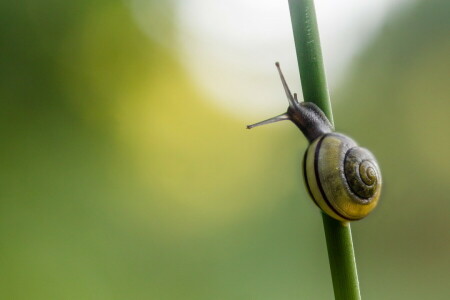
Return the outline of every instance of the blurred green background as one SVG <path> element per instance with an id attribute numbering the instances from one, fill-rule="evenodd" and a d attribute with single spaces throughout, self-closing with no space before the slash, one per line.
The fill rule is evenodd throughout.
<path id="1" fill-rule="evenodd" d="M 212 103 L 181 64 L 170 41 L 177 29 L 172 19 L 173 2 L 161 2 L 149 19 L 169 41 L 163 43 L 144 34 L 136 22 L 128 1 L 109 0 L 87 1 L 24 0 L 0 2 L 0 178 L 0 299 L 332 299 L 333 295 L 321 217 L 317 209 L 307 197 L 302 183 L 300 164 L 306 141 L 294 126 L 288 123 L 248 132 L 243 125 L 258 120 L 252 117 L 247 120 L 226 113 Z M 352 226 L 363 299 L 450 299 L 450 117 L 450 59 L 450 2 L 446 0 L 409 2 L 389 18 L 360 54 L 354 57 L 346 78 L 332 93 L 335 122 L 339 131 L 346 132 L 375 153 L 382 168 L 385 185 L 380 205 L 372 215 Z M 280 85 L 280 98 L 272 101 L 285 101 Z"/>

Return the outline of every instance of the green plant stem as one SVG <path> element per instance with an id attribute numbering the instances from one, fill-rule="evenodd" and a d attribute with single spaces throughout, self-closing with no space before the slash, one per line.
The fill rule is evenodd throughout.
<path id="1" fill-rule="evenodd" d="M 289 0 L 289 5 L 300 74 L 304 101 L 309 101 L 314 103 L 322 109 L 332 123 L 334 124 L 324 68 L 314 4 L 314 0 Z M 361 299 L 351 232 L 350 224 L 337 221 L 327 215 L 322 213 L 330 266 L 334 290 L 335 299 L 340 300 L 348 300 Z"/>
<path id="2" fill-rule="evenodd" d="M 295 43 L 304 100 L 312 102 L 319 106 L 326 115 L 332 124 L 334 123 L 327 85 L 322 56 L 320 41 L 313 0 L 289 0 L 290 11 Z"/>
<path id="3" fill-rule="evenodd" d="M 333 284 L 335 299 L 340 300 L 346 300 L 361 299 L 357 272 L 354 252 L 351 232 L 350 223 L 342 223 L 322 213 L 328 252 L 330 266 Z"/>

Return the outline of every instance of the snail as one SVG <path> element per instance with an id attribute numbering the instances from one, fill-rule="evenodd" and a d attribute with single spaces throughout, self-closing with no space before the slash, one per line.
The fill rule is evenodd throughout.
<path id="1" fill-rule="evenodd" d="M 285 120 L 290 120 L 300 129 L 310 143 L 304 155 L 303 162 L 303 169 L 304 181 L 309 194 L 317 206 L 324 212 L 333 218 L 344 222 L 362 219 L 370 213 L 376 206 L 380 196 L 382 181 L 379 166 L 373 154 L 367 149 L 359 147 L 354 140 L 343 134 L 334 132 L 334 127 L 319 107 L 311 102 L 299 102 L 296 94 L 292 95 L 286 82 L 278 62 L 276 64 L 289 104 L 287 112 L 270 119 L 247 126 L 248 129 L 258 126 Z"/>

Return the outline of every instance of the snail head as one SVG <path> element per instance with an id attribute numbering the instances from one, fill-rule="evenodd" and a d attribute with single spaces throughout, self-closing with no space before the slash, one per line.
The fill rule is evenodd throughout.
<path id="1" fill-rule="evenodd" d="M 333 131 L 333 127 L 332 125 L 323 112 L 318 106 L 311 102 L 299 102 L 296 93 L 292 95 L 287 84 L 280 67 L 280 65 L 277 61 L 275 64 L 277 68 L 286 94 L 289 104 L 287 112 L 263 121 L 247 126 L 248 130 L 249 129 L 259 126 L 268 124 L 285 120 L 290 120 L 301 130 L 307 139 L 311 142 L 323 134 Z"/>

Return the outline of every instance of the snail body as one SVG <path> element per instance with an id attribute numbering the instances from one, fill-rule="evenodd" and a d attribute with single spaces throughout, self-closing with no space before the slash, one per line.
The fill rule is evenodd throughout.
<path id="1" fill-rule="evenodd" d="M 284 120 L 290 120 L 301 130 L 310 143 L 305 153 L 302 166 L 305 184 L 310 195 L 316 205 L 324 212 L 335 219 L 346 222 L 362 219 L 370 213 L 376 206 L 380 196 L 382 181 L 378 164 L 374 156 L 369 150 L 359 147 L 354 140 L 343 134 L 334 132 L 334 128 L 325 115 L 315 104 L 308 102 L 299 103 L 295 93 L 293 97 L 287 85 L 278 63 L 276 63 L 289 103 L 287 112 L 276 117 L 248 126 L 249 129 L 254 127 Z"/>

